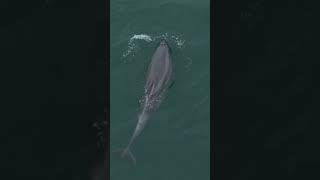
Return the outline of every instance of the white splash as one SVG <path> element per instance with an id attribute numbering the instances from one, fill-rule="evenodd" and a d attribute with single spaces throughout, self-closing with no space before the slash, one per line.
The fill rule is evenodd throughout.
<path id="1" fill-rule="evenodd" d="M 152 39 L 149 35 L 143 34 L 139 34 L 141 35 L 134 35 L 134 36 L 130 38 L 130 42 L 131 42 L 136 39 L 139 39 L 144 40 L 148 42 L 151 42 L 152 40 Z"/>
<path id="2" fill-rule="evenodd" d="M 185 47 L 185 43 L 186 41 L 182 39 L 180 35 L 166 33 L 164 34 L 157 35 L 152 37 L 151 35 L 145 34 L 135 34 L 129 39 L 128 43 L 128 47 L 126 51 L 122 54 L 122 57 L 126 58 L 127 57 L 130 55 L 131 56 L 135 56 L 135 53 L 138 51 L 139 47 L 137 43 L 135 42 L 138 40 L 142 40 L 148 43 L 151 42 L 158 41 L 163 38 L 169 41 L 170 45 L 172 46 L 176 46 L 177 48 L 181 49 Z M 173 45 L 172 44 L 173 41 Z"/>
<path id="3" fill-rule="evenodd" d="M 152 40 L 152 38 L 148 35 L 144 34 L 141 34 L 137 35 L 133 35 L 130 39 L 128 43 L 128 48 L 126 52 L 121 56 L 126 57 L 130 54 L 133 53 L 133 57 L 135 52 L 136 52 L 137 46 L 134 42 L 134 40 L 143 40 L 147 42 L 151 42 Z"/>

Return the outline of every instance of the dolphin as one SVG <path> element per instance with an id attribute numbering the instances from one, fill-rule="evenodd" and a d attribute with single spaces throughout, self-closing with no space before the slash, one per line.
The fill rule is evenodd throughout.
<path id="1" fill-rule="evenodd" d="M 166 40 L 162 39 L 159 44 L 154 53 L 148 68 L 144 90 L 144 95 L 141 100 L 141 111 L 138 117 L 138 121 L 136 127 L 130 140 L 125 149 L 121 149 L 116 152 L 121 152 L 121 158 L 125 157 L 130 158 L 134 165 L 136 165 L 136 158 L 130 150 L 131 146 L 144 129 L 147 122 L 149 120 L 150 114 L 158 108 L 164 96 L 168 89 L 173 83 L 173 67 L 171 59 L 171 50 Z"/>

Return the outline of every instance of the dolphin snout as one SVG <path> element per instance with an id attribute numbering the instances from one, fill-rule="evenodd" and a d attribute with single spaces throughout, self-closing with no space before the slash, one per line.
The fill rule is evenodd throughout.
<path id="1" fill-rule="evenodd" d="M 162 46 L 167 46 L 167 41 L 165 39 L 161 39 L 160 44 Z"/>

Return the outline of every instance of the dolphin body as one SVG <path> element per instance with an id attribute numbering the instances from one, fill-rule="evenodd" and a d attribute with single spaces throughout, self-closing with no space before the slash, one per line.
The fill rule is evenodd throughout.
<path id="1" fill-rule="evenodd" d="M 141 110 L 135 130 L 128 144 L 125 149 L 121 149 L 119 152 L 121 153 L 121 158 L 127 157 L 131 159 L 134 165 L 136 165 L 136 159 L 130 150 L 130 148 L 133 143 L 143 130 L 150 116 L 150 113 L 156 110 L 159 106 L 163 97 L 169 88 L 172 84 L 173 67 L 171 59 L 171 52 L 170 48 L 168 44 L 165 40 L 161 40 L 153 55 L 153 56 L 148 68 L 148 72 L 146 78 L 146 82 L 144 88 L 144 95 L 141 102 Z"/>

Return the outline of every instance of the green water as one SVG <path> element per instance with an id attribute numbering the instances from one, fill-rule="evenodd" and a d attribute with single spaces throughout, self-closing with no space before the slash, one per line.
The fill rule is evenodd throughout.
<path id="1" fill-rule="evenodd" d="M 175 180 L 179 179 L 188 180 L 202 180 L 209 179 L 210 165 L 210 36 L 210 15 L 209 0 L 194 1 L 186 0 L 157 1 L 153 0 L 111 0 L 111 30 L 110 35 L 111 43 L 110 74 L 111 122 L 110 126 L 111 132 L 110 142 L 111 150 L 125 147 L 129 140 L 134 130 L 139 112 L 138 100 L 143 94 L 143 88 L 146 69 L 157 44 L 162 37 L 166 38 L 171 46 L 175 75 L 175 82 L 158 110 L 153 114 L 144 131 L 134 144 L 131 149 L 137 159 L 137 166 L 133 167 L 130 161 L 120 158 L 115 154 L 111 154 L 111 180 Z"/>

